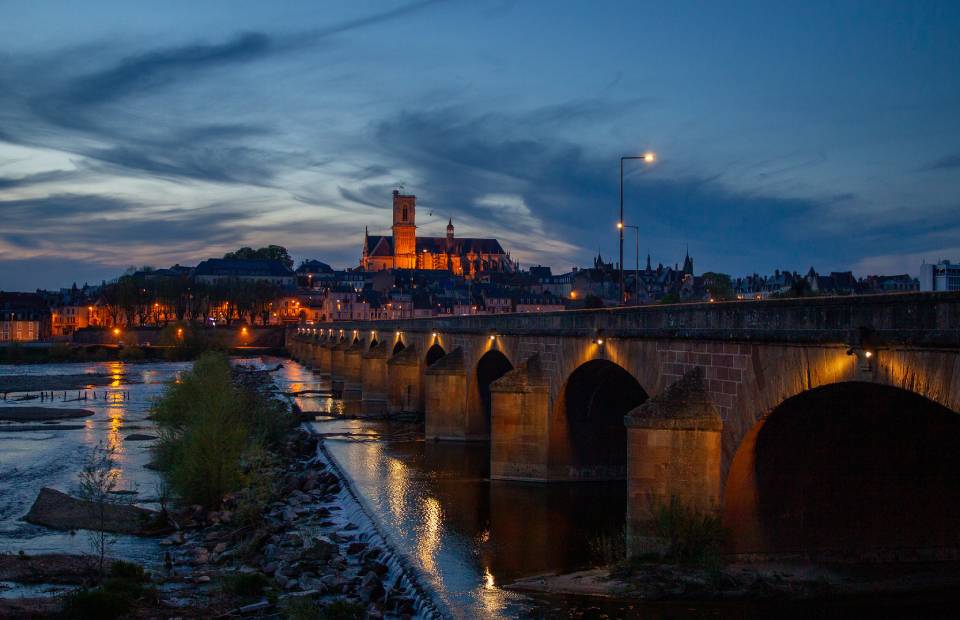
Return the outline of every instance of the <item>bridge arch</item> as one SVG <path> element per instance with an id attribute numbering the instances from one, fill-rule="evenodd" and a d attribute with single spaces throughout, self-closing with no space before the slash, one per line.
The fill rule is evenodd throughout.
<path id="1" fill-rule="evenodd" d="M 553 462 L 566 463 L 572 478 L 620 479 L 626 476 L 627 445 L 624 415 L 648 399 L 648 394 L 632 374 L 617 364 L 605 359 L 593 359 L 577 367 L 566 379 L 555 401 L 552 440 Z"/>
<path id="2" fill-rule="evenodd" d="M 515 367 L 506 356 L 498 349 L 490 349 L 478 360 L 475 373 L 477 388 L 481 408 L 488 429 L 491 416 L 492 403 L 490 385 Z"/>
<path id="3" fill-rule="evenodd" d="M 403 342 L 398 338 L 392 350 L 392 355 L 395 355 L 402 351 L 406 348 Z"/>
<path id="4" fill-rule="evenodd" d="M 425 359 L 425 367 L 428 367 L 446 355 L 445 349 L 437 343 L 434 343 L 427 351 Z"/>
<path id="5" fill-rule="evenodd" d="M 853 557 L 876 553 L 898 559 L 928 559 L 944 552 L 960 550 L 960 443 L 960 415 L 938 403 L 905 389 L 877 383 L 850 381 L 820 386 L 785 399 L 746 433 L 731 462 L 723 493 L 723 521 L 731 532 L 732 551 L 739 553 L 800 554 L 804 556 Z"/>

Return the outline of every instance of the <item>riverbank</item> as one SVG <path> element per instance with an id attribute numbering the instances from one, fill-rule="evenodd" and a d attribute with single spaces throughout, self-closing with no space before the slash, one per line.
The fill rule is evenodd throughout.
<path id="1" fill-rule="evenodd" d="M 148 570 L 147 594 L 137 598 L 132 615 L 139 618 L 207 617 L 233 613 L 253 617 L 289 617 L 305 610 L 329 609 L 346 617 L 434 617 L 430 602 L 411 584 L 399 562 L 372 527 L 337 472 L 319 449 L 317 438 L 301 428 L 293 428 L 281 443 L 272 477 L 279 486 L 278 492 L 255 519 L 239 515 L 250 506 L 240 494 L 228 495 L 216 511 L 205 511 L 192 505 L 168 514 L 177 532 L 153 545 L 158 550 L 153 561 L 140 561 Z M 75 566 L 88 563 L 89 556 L 57 554 L 15 554 L 0 555 L 0 569 L 9 565 L 23 570 L 0 573 L 0 617 L 53 617 L 71 598 L 68 589 L 93 589 L 96 570 L 80 571 L 84 578 L 77 580 Z M 279 393 L 268 371 L 244 368 L 235 370 L 236 381 L 272 397 Z M 47 567 L 41 571 L 26 568 L 40 565 Z M 70 528 L 70 523 L 58 522 L 59 526 Z"/>
<path id="2" fill-rule="evenodd" d="M 960 562 L 849 564 L 772 563 L 737 563 L 714 568 L 652 563 L 635 565 L 628 572 L 621 568 L 598 568 L 570 573 L 541 575 L 518 580 L 506 586 L 511 590 L 556 595 L 570 595 L 638 601 L 690 601 L 775 600 L 782 601 L 855 600 L 873 596 L 907 596 L 958 590 L 960 586 Z"/>

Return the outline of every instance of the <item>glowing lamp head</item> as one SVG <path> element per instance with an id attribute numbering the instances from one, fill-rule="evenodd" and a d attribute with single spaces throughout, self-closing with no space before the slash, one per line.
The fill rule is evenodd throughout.
<path id="1" fill-rule="evenodd" d="M 647 163 L 652 163 L 656 161 L 656 157 L 655 153 L 651 152 L 648 152 L 643 155 L 643 161 Z"/>
<path id="2" fill-rule="evenodd" d="M 113 334 L 115 335 L 119 335 L 120 333 L 120 329 L 118 328 L 114 328 L 113 330 Z"/>
<path id="3" fill-rule="evenodd" d="M 873 352 L 868 350 L 864 352 L 864 356 L 868 359 L 872 357 L 873 356 Z"/>
<path id="4" fill-rule="evenodd" d="M 623 229 L 624 225 L 623 222 L 617 222 L 617 229 Z"/>

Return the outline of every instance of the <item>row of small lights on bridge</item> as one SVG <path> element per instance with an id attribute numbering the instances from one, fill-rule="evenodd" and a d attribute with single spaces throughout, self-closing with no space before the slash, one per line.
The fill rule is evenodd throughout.
<path id="1" fill-rule="evenodd" d="M 298 328 L 297 333 L 311 335 L 316 334 L 322 336 L 324 335 L 324 328 Z M 592 338 L 591 342 L 598 346 L 603 346 L 604 340 L 601 330 L 597 330 L 596 335 Z M 487 339 L 492 342 L 496 341 L 498 335 L 496 331 L 492 330 L 488 333 Z M 432 331 L 430 337 L 434 340 L 438 339 L 440 335 L 437 331 Z M 370 335 L 373 340 L 377 340 L 377 330 L 371 330 Z M 336 330 L 332 329 L 326 329 L 327 336 L 333 336 Z M 403 331 L 396 331 L 395 335 L 399 340 L 403 335 Z M 359 334 L 359 330 L 353 330 L 352 333 L 355 339 Z M 339 336 L 342 338 L 344 334 L 344 329 L 339 329 Z"/>

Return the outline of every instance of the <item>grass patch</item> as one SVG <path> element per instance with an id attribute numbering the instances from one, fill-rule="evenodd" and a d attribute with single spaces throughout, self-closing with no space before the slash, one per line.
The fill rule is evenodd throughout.
<path id="1" fill-rule="evenodd" d="M 655 512 L 655 529 L 657 536 L 668 542 L 668 560 L 684 564 L 719 565 L 723 546 L 728 535 L 719 516 L 700 512 L 686 505 L 674 496 L 669 503 L 660 506 Z"/>
<path id="2" fill-rule="evenodd" d="M 361 620 L 366 617 L 366 608 L 361 604 L 340 600 L 325 604 L 316 602 L 308 597 L 298 597 L 286 600 L 282 605 L 280 611 L 283 618 L 287 620 Z"/>
<path id="3" fill-rule="evenodd" d="M 141 566 L 129 562 L 117 561 L 112 563 L 107 577 L 97 587 L 78 590 L 71 593 L 66 597 L 62 614 L 68 618 L 80 620 L 110 620 L 121 617 L 131 612 L 139 601 L 156 598 L 156 591 L 148 585 L 148 580 Z"/>

